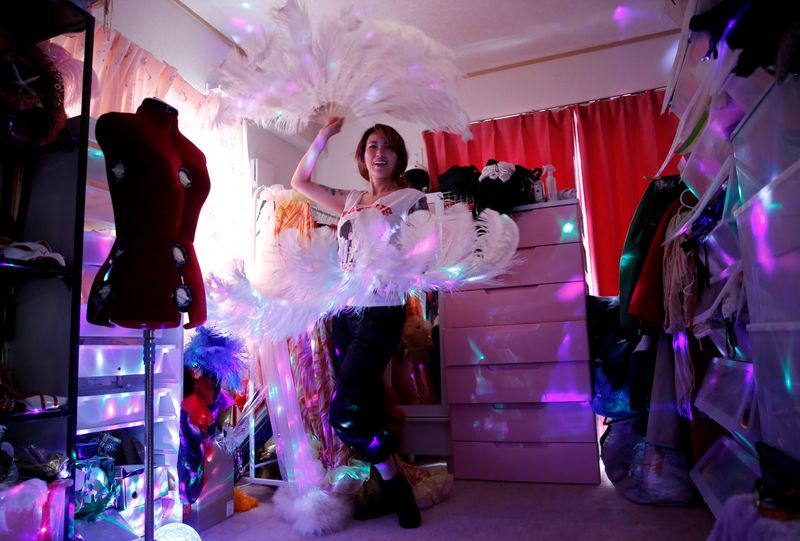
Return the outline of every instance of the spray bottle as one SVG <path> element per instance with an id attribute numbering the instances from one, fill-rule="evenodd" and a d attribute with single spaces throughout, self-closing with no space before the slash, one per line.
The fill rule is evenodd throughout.
<path id="1" fill-rule="evenodd" d="M 554 173 L 556 168 L 552 165 L 544 165 L 543 181 L 545 185 L 547 201 L 555 201 L 558 199 L 556 179 Z"/>

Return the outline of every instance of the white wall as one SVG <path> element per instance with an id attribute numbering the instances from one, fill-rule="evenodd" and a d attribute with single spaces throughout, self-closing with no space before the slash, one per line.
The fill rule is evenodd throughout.
<path id="1" fill-rule="evenodd" d="M 248 122 L 247 128 L 248 150 L 251 161 L 251 167 L 254 159 L 258 164 L 256 184 L 268 186 L 275 184 L 281 184 L 288 188 L 290 184 L 291 178 L 297 164 L 301 159 L 305 150 L 294 144 L 290 143 L 274 134 Z"/>
<path id="2" fill-rule="evenodd" d="M 469 78 L 462 81 L 457 93 L 460 104 L 472 121 L 514 114 L 663 86 L 667 82 L 678 39 L 676 35 L 653 39 Z M 130 39 L 177 68 L 183 77 L 200 90 L 205 90 L 205 80 L 208 67 L 220 61 L 230 49 L 224 41 L 169 0 L 114 0 L 112 26 Z M 370 119 L 348 119 L 341 133 L 332 139 L 315 172 L 318 181 L 333 187 L 352 188 L 367 185 L 359 176 L 353 155 L 358 139 L 365 129 L 376 122 L 383 122 L 396 128 L 405 139 L 409 152 L 409 165 L 427 163 L 421 133 L 424 127 L 387 118 L 375 117 Z M 293 144 L 257 128 L 248 130 L 251 155 L 271 164 L 273 181 L 279 183 L 291 175 L 302 154 L 302 140 Z"/>
<path id="3" fill-rule="evenodd" d="M 229 44 L 170 0 L 114 0 L 110 25 L 129 39 L 177 69 L 183 78 L 193 86 L 202 92 L 206 91 L 207 68 L 220 62 L 230 49 Z M 100 25 L 103 13 L 95 13 Z"/>
<path id="4" fill-rule="evenodd" d="M 474 77 L 463 80 L 457 94 L 461 106 L 473 121 L 531 111 L 664 86 L 668 79 L 678 40 L 678 34 L 644 41 Z M 359 137 L 368 126 L 377 121 L 392 125 L 404 138 L 409 151 L 409 164 L 413 165 L 415 157 L 427 164 L 421 133 L 423 127 L 386 118 L 349 120 L 340 134 L 330 141 L 328 150 L 317 166 L 317 180 L 334 187 L 353 188 L 365 185 L 358 174 L 353 155 Z"/>

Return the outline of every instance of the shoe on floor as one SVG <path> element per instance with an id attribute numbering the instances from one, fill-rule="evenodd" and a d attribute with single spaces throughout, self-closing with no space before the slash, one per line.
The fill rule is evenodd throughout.
<path id="1" fill-rule="evenodd" d="M 396 475 L 389 480 L 383 483 L 386 496 L 390 501 L 395 510 L 397 511 L 398 521 L 401 527 L 409 529 L 421 526 L 421 514 L 414 498 L 413 491 L 410 485 L 402 473 L 398 471 Z"/>
<path id="2" fill-rule="evenodd" d="M 65 263 L 64 257 L 60 254 L 52 251 L 51 247 L 44 241 L 38 241 L 36 242 L 13 242 L 2 245 L 2 254 L 6 259 L 22 261 L 30 261 L 53 262 L 63 267 Z"/>

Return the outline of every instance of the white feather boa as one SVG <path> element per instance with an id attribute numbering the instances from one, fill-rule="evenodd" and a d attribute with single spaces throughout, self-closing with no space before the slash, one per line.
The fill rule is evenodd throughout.
<path id="1" fill-rule="evenodd" d="M 283 231 L 252 270 L 253 280 L 249 279 L 240 261 L 227 278 L 211 275 L 208 280 L 209 318 L 217 327 L 249 341 L 259 340 L 263 337 L 279 340 L 306 333 L 322 318 L 343 310 L 366 305 L 375 291 L 384 295 L 396 295 L 400 304 L 405 295 L 437 290 L 451 291 L 470 282 L 487 281 L 506 272 L 513 264 L 519 238 L 518 229 L 512 218 L 487 209 L 475 220 L 467 207 L 461 204 L 450 207 L 441 216 L 422 210 L 411 214 L 394 232 L 378 210 L 364 209 L 353 223 L 355 238 L 373 240 L 360 246 L 353 266 L 346 270 L 340 269 L 335 231 L 329 228 L 314 228 L 309 241 L 300 240 L 296 228 Z"/>
<path id="2" fill-rule="evenodd" d="M 229 98 L 222 116 L 251 118 L 265 127 L 291 133 L 302 131 L 310 120 L 332 115 L 365 117 L 384 115 L 419 124 L 430 129 L 461 133 L 464 140 L 471 139 L 467 117 L 452 94 L 451 88 L 459 78 L 454 55 L 450 49 L 413 27 L 386 20 L 370 20 L 352 8 L 340 16 L 312 25 L 306 10 L 297 0 L 288 0 L 285 6 L 274 11 L 267 27 L 259 36 L 241 45 L 247 52 L 246 58 L 233 50 L 222 63 L 212 69 L 209 80 Z"/>

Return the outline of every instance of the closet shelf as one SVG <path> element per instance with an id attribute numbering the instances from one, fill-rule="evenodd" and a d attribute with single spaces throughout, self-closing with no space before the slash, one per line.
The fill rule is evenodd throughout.
<path id="1" fill-rule="evenodd" d="M 33 410 L 25 412 L 13 414 L 7 413 L 0 413 L 0 424 L 7 424 L 27 422 L 58 418 L 67 418 L 70 414 L 65 404 L 57 408 L 41 411 L 43 410 Z"/>
<path id="2" fill-rule="evenodd" d="M 140 380 L 132 383 L 128 383 L 125 387 L 111 386 L 100 386 L 93 388 L 78 388 L 79 393 L 78 402 L 105 397 L 106 395 L 121 398 L 138 394 L 144 396 L 144 381 Z M 181 383 L 174 378 L 156 378 L 154 382 L 154 391 L 157 397 L 169 394 L 171 390 Z"/>
<path id="3" fill-rule="evenodd" d="M 5 280 L 20 281 L 36 279 L 57 278 L 71 277 L 73 273 L 71 269 L 41 262 L 32 261 L 10 260 L 0 256 L 0 276 Z"/>
<path id="4" fill-rule="evenodd" d="M 77 5 L 71 2 L 50 2 L 47 8 L 47 18 L 42 18 L 42 2 L 9 2 L 4 5 L 2 22 L 0 26 L 5 34 L 12 36 L 22 36 L 35 42 L 43 41 L 59 34 L 82 31 L 86 26 L 86 13 Z"/>
<path id="5" fill-rule="evenodd" d="M 90 427 L 80 428 L 76 431 L 76 435 L 83 435 L 101 432 L 111 431 L 142 426 L 144 426 L 144 419 L 138 420 Z M 154 416 L 154 423 L 160 423 L 178 420 L 177 415 L 165 415 L 161 416 Z"/>
<path id="6" fill-rule="evenodd" d="M 90 346 L 136 346 L 143 347 L 143 337 L 113 336 L 82 336 L 79 340 L 79 345 Z M 156 341 L 156 346 L 161 345 L 162 344 Z"/>

